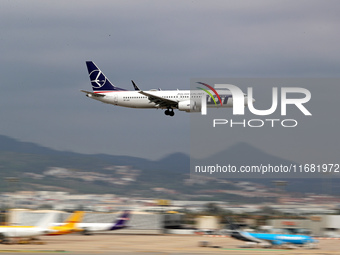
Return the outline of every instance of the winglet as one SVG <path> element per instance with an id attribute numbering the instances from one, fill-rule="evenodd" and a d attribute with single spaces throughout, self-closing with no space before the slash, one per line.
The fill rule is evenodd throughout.
<path id="1" fill-rule="evenodd" d="M 132 79 L 131 81 L 133 85 L 135 87 L 133 88 L 137 91 L 140 91 L 140 89 L 135 83 Z"/>

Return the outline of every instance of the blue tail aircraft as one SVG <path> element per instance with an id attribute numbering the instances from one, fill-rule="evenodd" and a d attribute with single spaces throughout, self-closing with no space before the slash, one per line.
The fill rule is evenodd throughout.
<path id="1" fill-rule="evenodd" d="M 239 240 L 248 242 L 259 245 L 263 247 L 280 246 L 286 246 L 290 245 L 301 246 L 305 246 L 309 248 L 316 248 L 316 244 L 318 241 L 314 239 L 310 236 L 304 235 L 280 234 L 264 233 L 252 233 L 243 231 L 239 231 L 235 225 L 229 220 L 230 227 L 231 231 L 232 229 L 231 236 L 232 237 Z"/>

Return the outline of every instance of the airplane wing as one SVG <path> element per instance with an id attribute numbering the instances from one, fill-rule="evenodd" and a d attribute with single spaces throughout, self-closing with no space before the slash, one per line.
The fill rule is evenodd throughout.
<path id="1" fill-rule="evenodd" d="M 157 105 L 161 108 L 176 108 L 178 107 L 178 103 L 177 101 L 168 99 L 154 95 L 150 93 L 144 91 L 140 91 L 139 93 L 148 97 L 149 100 Z"/>
<path id="2" fill-rule="evenodd" d="M 80 91 L 86 93 L 88 97 L 105 97 L 105 95 L 91 92 L 83 90 Z"/>

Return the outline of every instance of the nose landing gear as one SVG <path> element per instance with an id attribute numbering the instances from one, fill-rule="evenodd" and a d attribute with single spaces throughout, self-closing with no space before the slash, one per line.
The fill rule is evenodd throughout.
<path id="1" fill-rule="evenodd" d="M 174 116 L 175 113 L 174 112 L 172 108 L 167 108 L 169 109 L 165 110 L 164 114 L 165 112 L 165 115 Z"/>

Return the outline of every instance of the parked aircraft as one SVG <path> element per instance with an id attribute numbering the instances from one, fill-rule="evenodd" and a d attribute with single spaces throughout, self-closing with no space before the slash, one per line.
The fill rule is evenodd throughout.
<path id="1" fill-rule="evenodd" d="M 82 230 L 78 228 L 77 224 L 82 220 L 84 213 L 83 211 L 76 211 L 67 218 L 63 224 L 58 226 L 53 226 L 49 227 L 54 231 L 51 233 L 46 234 L 49 235 L 59 235 L 68 234 L 70 233 L 82 231 Z"/>
<path id="2" fill-rule="evenodd" d="M 316 244 L 318 241 L 314 239 L 310 236 L 304 235 L 278 234 L 266 233 L 254 233 L 242 231 L 237 230 L 237 227 L 229 221 L 230 227 L 232 231 L 230 236 L 236 239 L 247 242 L 251 244 L 257 244 L 263 247 L 280 246 L 294 245 L 297 246 L 305 246 L 309 248 L 316 248 Z M 295 248 L 294 246 L 289 248 Z"/>
<path id="3" fill-rule="evenodd" d="M 86 63 L 93 90 L 93 92 L 82 90 L 81 91 L 85 93 L 87 97 L 106 103 L 124 107 L 148 109 L 148 108 L 165 109 L 165 115 L 174 116 L 174 109 L 178 109 L 179 111 L 194 112 L 201 112 L 201 97 L 207 97 L 210 101 L 207 102 L 207 107 L 233 107 L 232 93 L 228 90 L 220 90 L 216 91 L 212 86 L 204 83 L 199 83 L 198 90 L 164 90 L 156 89 L 148 91 L 143 91 L 132 81 L 134 88 L 133 92 L 113 85 L 100 69 L 91 61 L 87 61 Z M 245 105 L 247 100 L 245 96 Z"/>
<path id="4" fill-rule="evenodd" d="M 12 238 L 32 238 L 43 235 L 50 234 L 55 232 L 55 230 L 49 228 L 49 227 L 53 222 L 55 218 L 55 213 L 52 212 L 47 214 L 34 226 L 0 226 L 0 242 L 7 242 Z"/>
<path id="5" fill-rule="evenodd" d="M 109 231 L 122 229 L 128 227 L 127 224 L 129 221 L 131 212 L 127 210 L 126 210 L 113 221 L 115 222 L 109 223 L 77 223 L 77 229 L 85 235 L 89 235 L 94 232 L 105 231 Z M 56 224 L 60 225 L 64 225 L 63 224 L 58 223 Z"/>

